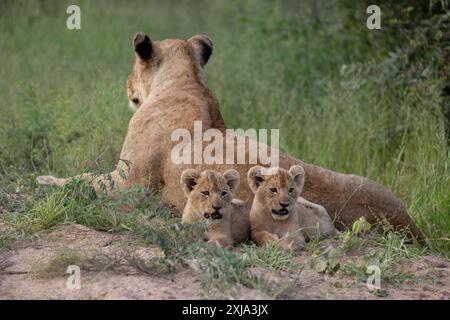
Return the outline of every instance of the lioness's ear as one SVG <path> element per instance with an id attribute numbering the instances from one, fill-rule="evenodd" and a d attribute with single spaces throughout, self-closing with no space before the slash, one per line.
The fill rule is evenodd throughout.
<path id="1" fill-rule="evenodd" d="M 239 185 L 240 181 L 240 177 L 239 172 L 233 169 L 229 169 L 231 170 L 227 170 L 224 174 L 225 179 L 231 191 L 234 192 L 237 188 Z"/>
<path id="2" fill-rule="evenodd" d="M 189 194 L 194 188 L 200 176 L 200 172 L 194 169 L 188 169 L 182 172 L 180 182 L 182 186 L 184 192 L 187 197 Z"/>
<path id="3" fill-rule="evenodd" d="M 150 59 L 153 50 L 152 49 L 152 43 L 150 39 L 145 33 L 141 32 L 139 32 L 134 36 L 133 41 L 134 49 L 135 51 L 142 60 L 146 60 Z"/>
<path id="4" fill-rule="evenodd" d="M 299 165 L 295 165 L 290 168 L 289 172 L 292 176 L 297 187 L 300 193 L 301 192 L 302 192 L 304 186 L 305 178 L 305 173 L 304 169 L 300 166 Z"/>
<path id="5" fill-rule="evenodd" d="M 205 35 L 197 35 L 192 37 L 187 41 L 191 44 L 195 51 L 200 63 L 201 67 L 203 67 L 208 61 L 212 53 L 213 49 L 213 43 L 211 39 L 207 36 Z"/>
<path id="6" fill-rule="evenodd" d="M 255 194 L 257 190 L 261 184 L 264 180 L 264 176 L 262 172 L 263 167 L 259 166 L 254 166 L 248 171 L 247 175 L 247 179 L 249 186 Z"/>

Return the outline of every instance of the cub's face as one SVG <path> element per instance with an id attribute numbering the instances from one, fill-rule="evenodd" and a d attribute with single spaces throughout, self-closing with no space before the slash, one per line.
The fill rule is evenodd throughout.
<path id="1" fill-rule="evenodd" d="M 271 168 L 267 169 L 260 166 L 255 166 L 249 170 L 247 177 L 249 185 L 252 190 L 255 194 L 255 200 L 267 208 L 274 220 L 283 220 L 287 219 L 293 210 L 298 197 L 301 193 L 303 188 L 305 176 L 304 169 L 300 166 L 292 166 L 289 171 L 279 168 Z"/>
<path id="2" fill-rule="evenodd" d="M 220 222 L 225 215 L 230 214 L 230 209 L 233 193 L 239 185 L 240 178 L 239 173 L 235 170 L 229 170 L 222 174 L 211 170 L 207 170 L 200 172 L 194 169 L 186 169 L 181 176 L 181 184 L 184 192 L 188 199 L 191 208 L 193 208 L 196 214 L 212 222 Z"/>
<path id="3" fill-rule="evenodd" d="M 130 106 L 133 110 L 137 110 L 143 103 L 150 93 L 153 81 L 159 70 L 164 67 L 180 67 L 180 71 L 187 67 L 198 71 L 206 64 L 212 52 L 213 46 L 212 40 L 208 37 L 204 35 L 196 35 L 187 40 L 170 39 L 159 41 L 152 41 L 145 33 L 139 32 L 134 36 L 133 41 L 134 51 L 136 53 L 132 71 L 127 80 L 127 94 Z"/>

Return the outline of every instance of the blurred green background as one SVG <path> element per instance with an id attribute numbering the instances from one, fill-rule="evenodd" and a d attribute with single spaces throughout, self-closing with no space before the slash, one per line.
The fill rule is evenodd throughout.
<path id="1" fill-rule="evenodd" d="M 33 0 L 25 1 L 1 0 L 0 5 L 0 172 L 0 211 L 21 213 L 26 203 L 36 199 L 35 174 L 73 175 L 87 169 L 106 173 L 117 163 L 131 112 L 127 108 L 125 83 L 133 62 L 132 35 L 142 30 L 155 40 L 169 38 L 186 38 L 202 32 L 214 40 L 214 52 L 205 70 L 208 85 L 218 98 L 225 121 L 230 128 L 280 128 L 281 148 L 301 159 L 333 170 L 364 175 L 389 187 L 405 202 L 415 220 L 430 238 L 434 248 L 449 253 L 450 215 L 450 157 L 448 141 L 450 34 L 448 5 L 445 1 L 377 1 L 382 13 L 381 30 L 369 30 L 366 26 L 368 1 L 210 1 L 55 1 Z M 66 9 L 72 3 L 81 7 L 81 30 L 68 30 Z"/>

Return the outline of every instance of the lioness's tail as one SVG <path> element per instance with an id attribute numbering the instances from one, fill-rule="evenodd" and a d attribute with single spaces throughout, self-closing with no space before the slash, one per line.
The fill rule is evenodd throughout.
<path id="1" fill-rule="evenodd" d="M 124 178 L 115 170 L 108 174 L 94 175 L 90 173 L 85 173 L 75 176 L 67 178 L 59 178 L 52 176 L 38 176 L 36 179 L 39 184 L 46 185 L 53 185 L 61 187 L 75 180 L 83 180 L 92 185 L 98 195 L 106 191 L 107 195 L 116 187 L 120 188 L 132 186 L 128 180 Z"/>
<path id="2" fill-rule="evenodd" d="M 46 185 L 53 185 L 62 187 L 63 186 L 69 183 L 74 180 L 84 180 L 88 182 L 88 183 L 92 183 L 96 177 L 94 176 L 90 173 L 84 173 L 79 175 L 67 178 L 58 178 L 53 176 L 47 175 L 49 176 L 38 176 L 36 179 L 39 184 Z"/>
<path id="3" fill-rule="evenodd" d="M 50 185 L 63 186 L 67 183 L 67 179 L 58 178 L 53 176 L 38 176 L 36 179 L 39 184 L 46 185 Z"/>

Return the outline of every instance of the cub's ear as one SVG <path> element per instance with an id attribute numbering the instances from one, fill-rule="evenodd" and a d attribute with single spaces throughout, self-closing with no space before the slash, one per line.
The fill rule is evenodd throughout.
<path id="1" fill-rule="evenodd" d="M 187 197 L 194 188 L 197 183 L 197 182 L 201 175 L 200 172 L 194 169 L 188 169 L 182 172 L 180 182 L 182 186 L 184 192 Z"/>
<path id="2" fill-rule="evenodd" d="M 204 67 L 208 61 L 212 53 L 213 49 L 213 43 L 211 39 L 207 36 L 205 35 L 196 35 L 187 40 L 192 46 L 199 60 L 200 66 Z"/>
<path id="3" fill-rule="evenodd" d="M 249 170 L 247 174 L 247 178 L 248 184 L 252 191 L 255 193 L 261 184 L 264 180 L 264 176 L 262 173 L 263 167 L 259 166 L 254 166 Z"/>
<path id="4" fill-rule="evenodd" d="M 150 39 L 145 33 L 141 32 L 138 33 L 134 35 L 133 41 L 134 49 L 138 56 L 144 61 L 150 59 L 152 55 L 153 50 L 152 47 L 152 43 Z"/>
<path id="5" fill-rule="evenodd" d="M 237 170 L 232 169 L 225 171 L 224 175 L 226 182 L 228 185 L 231 191 L 232 192 L 233 192 L 238 188 L 240 181 L 240 175 Z"/>
<path id="6" fill-rule="evenodd" d="M 300 193 L 303 191 L 304 184 L 305 180 L 305 173 L 304 169 L 300 166 L 299 165 L 295 165 L 290 168 L 289 172 L 292 176 L 297 187 Z"/>

